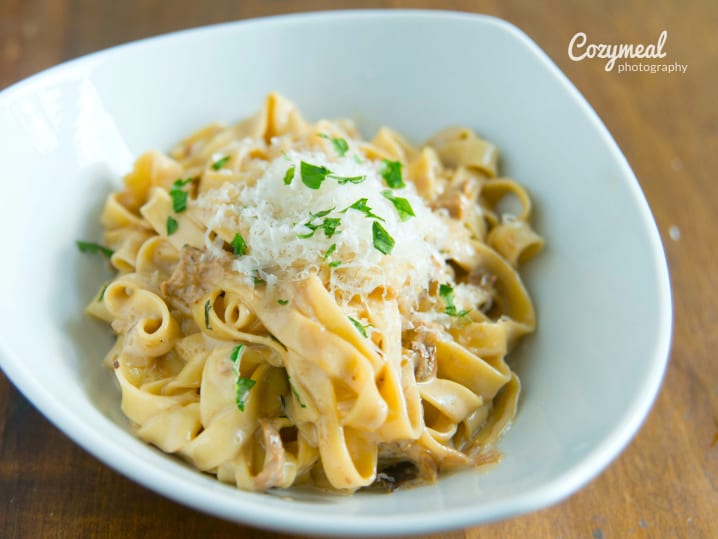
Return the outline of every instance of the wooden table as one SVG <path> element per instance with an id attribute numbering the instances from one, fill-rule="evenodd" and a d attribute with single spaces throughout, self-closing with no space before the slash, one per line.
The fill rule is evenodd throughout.
<path id="1" fill-rule="evenodd" d="M 324 0 L 227 1 L 217 2 L 142 0 L 82 2 L 66 0 L 0 0 L 0 88 L 67 59 L 130 40 L 192 26 L 286 12 L 353 7 L 423 7 L 478 11 L 508 19 L 528 33 L 575 83 L 607 125 L 635 170 L 652 208 L 663 239 L 671 271 L 675 309 L 673 352 L 664 384 L 650 416 L 628 449 L 601 475 L 581 491 L 554 507 L 504 522 L 440 535 L 447 538 L 510 537 L 531 538 L 718 537 L 718 254 L 718 1 L 677 2 L 644 0 L 576 3 L 566 0 L 523 3 L 517 0 L 507 2 L 435 1 L 331 2 Z M 232 524 L 187 509 L 141 488 L 95 460 L 48 423 L 0 373 L 0 538 L 83 537 L 276 537 L 280 536 Z M 663 29 L 668 31 L 665 62 L 687 64 L 686 73 L 623 73 L 603 71 L 603 60 L 570 61 L 566 50 L 573 35 L 583 30 L 594 43 L 653 43 Z"/>

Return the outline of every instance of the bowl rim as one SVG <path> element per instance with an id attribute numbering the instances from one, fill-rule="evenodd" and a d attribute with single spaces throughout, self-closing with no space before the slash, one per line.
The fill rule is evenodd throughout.
<path id="1" fill-rule="evenodd" d="M 68 437 L 110 468 L 137 483 L 176 502 L 214 516 L 261 528 L 292 533 L 351 536 L 412 534 L 462 528 L 495 521 L 541 509 L 561 501 L 589 482 L 609 465 L 629 443 L 644 422 L 657 396 L 668 363 L 671 345 L 673 317 L 670 281 L 665 253 L 655 221 L 638 181 L 621 150 L 595 111 L 568 78 L 538 45 L 514 24 L 490 15 L 444 10 L 416 9 L 351 9 L 284 14 L 232 21 L 184 29 L 132 41 L 80 56 L 39 72 L 0 90 L 0 106 L 7 106 L 39 86 L 47 86 L 68 79 L 115 55 L 156 42 L 168 41 L 187 36 L 228 31 L 241 31 L 246 27 L 321 20 L 411 18 L 445 22 L 462 21 L 491 25 L 509 34 L 531 52 L 560 83 L 590 121 L 594 129 L 618 161 L 621 174 L 628 184 L 649 238 L 652 260 L 658 285 L 659 332 L 650 355 L 653 359 L 642 386 L 631 406 L 606 437 L 577 465 L 538 488 L 516 494 L 511 503 L 493 502 L 482 504 L 480 509 L 468 506 L 415 515 L 408 521 L 400 515 L 373 515 L 370 520 L 361 514 L 304 513 L 300 510 L 283 511 L 262 503 L 262 497 L 252 494 L 255 503 L 244 506 L 234 498 L 215 492 L 200 499 L 187 490 L 183 479 L 156 469 L 149 463 L 127 459 L 126 454 L 77 417 L 22 366 L 22 361 L 12 353 L 4 337 L 0 334 L 0 367 L 20 392 L 47 418 Z"/>

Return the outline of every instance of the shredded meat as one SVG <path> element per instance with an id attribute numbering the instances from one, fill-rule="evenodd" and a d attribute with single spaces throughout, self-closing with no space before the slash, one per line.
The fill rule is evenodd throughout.
<path id="1" fill-rule="evenodd" d="M 430 484 L 436 482 L 438 472 L 437 465 L 429 451 L 419 445 L 405 441 L 380 444 L 379 453 L 378 473 L 371 487 L 377 487 L 385 489 L 390 493 L 399 488 L 408 488 L 424 484 Z"/>
<path id="2" fill-rule="evenodd" d="M 273 487 L 282 486 L 285 482 L 285 452 L 280 433 L 268 420 L 263 418 L 259 420 L 264 439 L 264 446 L 266 455 L 262 470 L 254 479 L 255 486 L 257 490 L 264 491 Z"/>
<path id="3" fill-rule="evenodd" d="M 191 305 L 215 286 L 221 280 L 231 261 L 229 256 L 216 257 L 211 258 L 204 256 L 204 251 L 190 246 L 184 246 L 181 251 L 178 263 L 169 279 L 161 284 L 162 293 L 173 307 L 186 314 L 190 313 Z"/>
<path id="4" fill-rule="evenodd" d="M 442 208 L 447 210 L 452 218 L 461 220 L 465 218 L 471 208 L 477 199 L 480 191 L 480 184 L 478 180 L 472 176 L 463 181 L 460 185 L 453 186 L 429 205 L 434 209 Z"/>
<path id="5" fill-rule="evenodd" d="M 422 335 L 421 340 L 417 340 L 412 343 L 411 348 L 415 355 L 416 361 L 415 376 L 417 382 L 423 382 L 434 378 L 437 373 L 436 348 L 435 344 L 429 344 L 425 342 L 426 335 Z"/>
<path id="6" fill-rule="evenodd" d="M 447 210 L 452 218 L 462 220 L 472 202 L 460 191 L 453 190 L 444 194 L 431 204 L 432 209 L 436 210 L 437 209 L 442 208 Z"/>
<path id="7" fill-rule="evenodd" d="M 388 465 L 379 470 L 376 477 L 375 485 L 384 487 L 388 492 L 392 492 L 401 486 L 415 481 L 419 476 L 419 470 L 416 464 L 410 461 L 400 461 Z"/>

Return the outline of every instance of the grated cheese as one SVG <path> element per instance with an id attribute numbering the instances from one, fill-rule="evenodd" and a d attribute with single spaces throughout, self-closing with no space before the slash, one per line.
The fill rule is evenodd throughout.
<path id="1" fill-rule="evenodd" d="M 442 281 L 453 279 L 444 262 L 450 235 L 445 216 L 432 211 L 410 183 L 392 193 L 408 200 L 416 216 L 402 222 L 395 207 L 382 193 L 388 189 L 380 173 L 381 162 L 365 160 L 359 162 L 351 155 L 340 157 L 317 151 L 292 150 L 271 161 L 257 181 L 243 184 L 227 182 L 220 187 L 201 196 L 198 200 L 199 207 L 212 208 L 213 214 L 208 223 L 209 230 L 221 226 L 240 231 L 247 245 L 247 254 L 233 261 L 233 270 L 249 275 L 258 275 L 270 285 L 278 278 L 301 279 L 328 268 L 330 288 L 340 296 L 348 299 L 357 294 L 367 295 L 377 289 L 398 292 L 409 306 L 415 304 L 431 280 Z M 384 255 L 373 246 L 372 219 L 363 212 L 347 208 L 364 197 L 373 214 L 381 217 L 380 223 L 396 242 L 390 254 Z M 367 176 L 361 184 L 341 183 L 329 175 L 318 189 L 311 189 L 301 181 L 301 161 L 314 165 L 327 167 L 335 176 L 346 177 Z M 312 231 L 305 224 L 320 225 L 324 218 L 339 219 L 340 223 L 330 238 L 320 227 L 308 238 L 299 237 Z M 292 165 L 295 169 L 291 184 L 284 184 L 285 175 Z M 208 249 L 215 250 L 221 247 L 207 237 Z M 312 214 L 329 211 L 325 215 L 312 219 Z M 340 263 L 335 267 L 329 267 L 330 262 Z M 329 256 L 324 255 L 335 244 Z"/>

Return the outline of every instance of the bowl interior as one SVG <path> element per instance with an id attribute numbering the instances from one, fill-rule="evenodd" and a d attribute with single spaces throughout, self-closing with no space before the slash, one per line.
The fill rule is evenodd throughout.
<path id="1" fill-rule="evenodd" d="M 386 11 L 293 16 L 223 25 L 175 34 L 109 50 L 45 72 L 6 91 L 0 97 L 0 136 L 5 146 L 5 176 L 0 228 L 5 249 L 0 270 L 0 359 L 3 369 L 44 414 L 85 448 L 130 477 L 174 499 L 226 518 L 294 532 L 344 534 L 418 533 L 494 520 L 554 503 L 592 478 L 622 449 L 645 417 L 661 381 L 670 339 L 671 310 L 666 265 L 656 228 L 637 182 L 619 150 L 592 110 L 536 45 L 514 27 L 492 18 L 445 13 Z M 117 187 L 138 153 L 151 148 L 169 149 L 178 139 L 213 120 L 236 121 L 253 112 L 272 89 L 295 101 L 306 118 L 353 117 L 367 136 L 381 125 L 389 125 L 418 143 L 443 126 L 469 125 L 501 148 L 503 173 L 525 184 L 535 201 L 535 228 L 546 238 L 546 250 L 522 272 L 537 309 L 538 329 L 509 359 L 523 381 L 523 395 L 516 421 L 499 446 L 505 459 L 490 471 L 464 472 L 442 479 L 437 485 L 383 495 L 362 492 L 350 498 L 298 491 L 254 495 L 222 485 L 134 439 L 119 408 L 119 392 L 101 360 L 112 341 L 110 331 L 83 315 L 84 306 L 108 274 L 101 260 L 77 253 L 74 240 L 100 238 L 99 213 L 105 196 Z"/>

